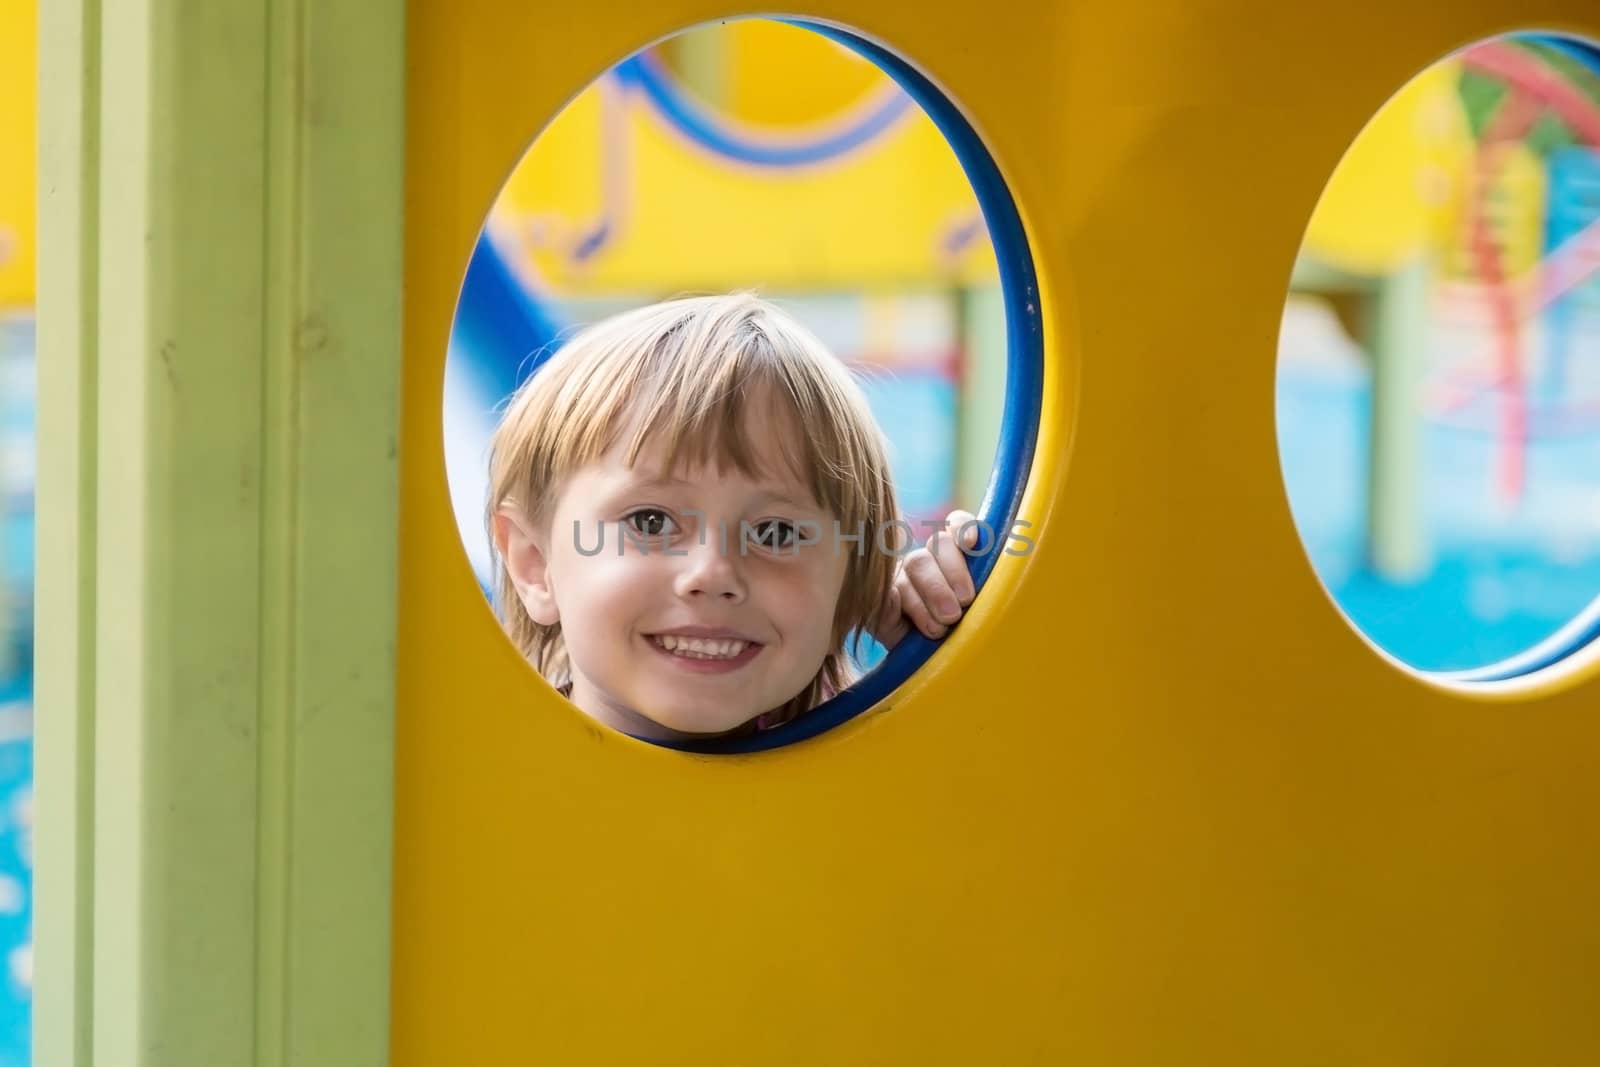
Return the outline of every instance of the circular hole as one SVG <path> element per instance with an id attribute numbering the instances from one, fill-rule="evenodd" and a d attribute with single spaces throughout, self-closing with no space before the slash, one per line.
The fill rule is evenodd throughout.
<path id="1" fill-rule="evenodd" d="M 1387 102 L 1361 132 L 1331 177 L 1307 228 L 1285 308 L 1277 380 L 1277 426 L 1282 466 L 1294 518 L 1316 573 L 1351 623 L 1385 653 L 1413 670 L 1456 684 L 1508 680 L 1553 666 L 1600 636 L 1600 53 L 1590 43 L 1548 34 L 1518 33 L 1478 42 L 1427 67 Z"/>
<path id="2" fill-rule="evenodd" d="M 1034 541 L 1016 514 L 1038 432 L 1043 337 L 1033 268 L 1017 211 L 993 161 L 965 117 L 920 72 L 887 50 L 847 31 L 812 23 L 751 19 L 697 27 L 626 58 L 572 100 L 516 164 L 489 213 L 462 283 L 446 366 L 444 430 L 452 506 L 475 573 L 525 654 L 587 714 L 633 735 L 672 747 L 709 752 L 757 751 L 812 736 L 862 712 L 897 688 L 939 644 L 913 627 L 885 650 L 865 624 L 847 628 L 846 686 L 788 715 L 817 681 L 816 659 L 767 656 L 787 622 L 752 608 L 748 627 L 730 625 L 733 612 L 704 611 L 719 630 L 757 641 L 688 650 L 696 675 L 668 655 L 652 628 L 682 629 L 691 614 L 709 587 L 673 585 L 677 531 L 692 549 L 721 540 L 729 560 L 753 549 L 739 523 L 766 519 L 743 505 L 770 471 L 758 461 L 748 473 L 735 460 L 740 431 L 757 454 L 803 455 L 807 440 L 836 441 L 854 423 L 881 431 L 899 514 L 920 544 L 957 509 L 974 513 L 983 533 L 963 556 L 977 594 L 1001 554 L 1026 555 Z M 861 421 L 830 406 L 804 427 L 791 418 L 750 418 L 756 404 L 731 405 L 733 436 L 707 435 L 716 455 L 668 472 L 686 483 L 650 517 L 608 512 L 613 484 L 582 476 L 604 460 L 626 469 L 634 395 L 658 397 L 661 380 L 643 373 L 660 334 L 620 333 L 674 297 L 756 291 L 753 315 L 770 338 L 794 324 L 822 344 L 787 354 L 813 368 L 842 362 L 872 417 Z M 498 553 L 486 533 L 493 441 L 502 459 L 524 445 L 527 464 L 504 462 L 502 474 L 567 466 L 528 492 L 550 505 L 524 527 L 502 519 Z M 629 580 L 639 596 L 607 618 L 583 617 L 581 561 L 649 556 L 639 534 L 661 537 L 650 574 Z M 746 697 L 805 681 L 779 708 L 727 706 L 741 721 L 731 729 L 713 713 L 664 710 L 617 696 L 650 677 L 664 694 L 682 682 L 685 701 L 716 705 L 705 686 L 733 684 Z M 817 509 L 816 551 L 889 555 L 880 575 L 902 566 L 893 542 L 907 527 L 853 528 L 825 504 Z M 828 476 L 798 463 L 794 480 L 838 501 L 864 498 L 861 469 Z M 517 397 L 533 393 L 567 375 L 566 408 L 529 398 L 545 415 L 517 422 Z M 671 366 L 701 382 L 715 355 L 695 346 L 675 350 Z M 849 598 L 868 568 L 847 561 L 839 592 L 823 581 L 822 605 Z M 618 684 L 609 687 L 544 650 L 552 640 Z M 597 377 L 589 388 L 577 368 L 600 352 L 622 379 Z M 654 474 L 664 453 L 655 433 L 629 473 Z M 579 514 L 569 553 L 542 518 Z M 525 580 L 511 597 L 496 594 L 518 542 L 532 548 L 508 569 Z M 586 453 L 580 411 L 609 411 Z M 515 623 L 531 605 L 561 629 Z M 698 491 L 716 507 L 695 508 Z M 838 654 L 830 631 L 822 652 Z M 569 608 L 548 610 L 564 594 Z"/>

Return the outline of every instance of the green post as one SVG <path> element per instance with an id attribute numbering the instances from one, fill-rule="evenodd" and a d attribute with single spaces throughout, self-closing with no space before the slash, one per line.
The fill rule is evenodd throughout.
<path id="1" fill-rule="evenodd" d="M 92 1065 L 95 695 L 94 648 L 97 364 L 99 124 L 99 0 L 64 0 L 40 6 L 39 227 L 37 316 L 38 412 L 35 626 L 35 793 L 36 797 L 33 1044 L 35 1062 L 46 1067 Z"/>
<path id="2" fill-rule="evenodd" d="M 36 1061 L 45 1067 L 293 1065 L 377 1067 L 387 1061 L 393 664 L 403 155 L 404 5 L 396 0 L 53 1 L 41 5 L 40 437 L 37 680 L 38 803 Z"/>
<path id="3" fill-rule="evenodd" d="M 965 367 L 960 384 L 957 433 L 956 506 L 969 511 L 978 511 L 993 473 L 1002 422 L 1007 370 L 1007 334 L 1003 296 L 998 284 L 959 289 L 961 342 L 964 350 Z"/>
<path id="4" fill-rule="evenodd" d="M 1368 528 L 1369 561 L 1374 571 L 1385 579 L 1404 583 L 1425 575 L 1429 565 L 1429 551 L 1423 515 L 1423 390 L 1428 344 L 1428 296 L 1431 279 L 1430 262 L 1424 257 L 1419 257 L 1378 281 L 1373 298 L 1369 333 L 1373 365 Z"/>

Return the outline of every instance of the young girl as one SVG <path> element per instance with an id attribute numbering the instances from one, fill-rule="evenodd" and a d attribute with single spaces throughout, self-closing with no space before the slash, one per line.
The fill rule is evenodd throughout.
<path id="1" fill-rule="evenodd" d="M 962 548 L 975 543 L 971 514 L 957 510 L 925 547 L 911 550 L 897 511 L 884 440 L 862 393 L 844 366 L 793 318 L 750 294 L 673 300 L 623 314 L 582 331 L 522 386 L 492 439 L 489 516 L 495 552 L 497 609 L 508 634 L 541 674 L 592 718 L 637 737 L 671 741 L 769 728 L 802 715 L 855 680 L 845 638 L 861 630 L 891 648 L 915 626 L 931 637 L 942 636 L 974 596 Z"/>

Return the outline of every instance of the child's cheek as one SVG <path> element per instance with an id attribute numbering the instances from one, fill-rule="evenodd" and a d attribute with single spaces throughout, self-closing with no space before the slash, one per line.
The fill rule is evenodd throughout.
<path id="1" fill-rule="evenodd" d="M 658 566 L 655 560 L 627 549 L 620 555 L 613 549 L 582 561 L 581 595 L 587 596 L 595 609 L 616 610 L 626 609 L 643 596 L 653 583 L 649 580 Z M 664 579 L 661 584 L 671 584 Z"/>
<path id="2" fill-rule="evenodd" d="M 763 560 L 758 568 L 752 568 L 752 574 L 769 593 L 776 610 L 788 619 L 802 621 L 832 617 L 832 612 L 841 590 L 844 568 L 843 559 L 836 560 L 828 553 L 818 550 L 792 557 Z"/>

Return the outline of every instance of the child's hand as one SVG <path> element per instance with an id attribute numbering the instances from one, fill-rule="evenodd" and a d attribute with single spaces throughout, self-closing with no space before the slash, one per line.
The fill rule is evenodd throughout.
<path id="1" fill-rule="evenodd" d="M 972 513 L 956 509 L 947 516 L 944 527 L 932 535 L 925 546 L 916 549 L 900 560 L 895 580 L 881 614 L 871 629 L 872 635 L 888 649 L 892 649 L 914 628 L 932 639 L 944 636 L 974 598 L 975 593 L 965 554 L 955 540 L 956 532 L 961 531 L 963 546 L 970 549 L 977 544 L 980 530 Z"/>

